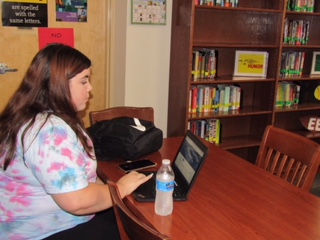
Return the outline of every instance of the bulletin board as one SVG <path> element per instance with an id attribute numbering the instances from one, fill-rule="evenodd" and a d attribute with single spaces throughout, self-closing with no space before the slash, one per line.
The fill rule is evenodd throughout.
<path id="1" fill-rule="evenodd" d="M 131 0 L 131 23 L 134 24 L 148 24 L 161 25 L 165 25 L 166 23 L 166 0 L 155 0 L 151 1 L 143 0 Z"/>

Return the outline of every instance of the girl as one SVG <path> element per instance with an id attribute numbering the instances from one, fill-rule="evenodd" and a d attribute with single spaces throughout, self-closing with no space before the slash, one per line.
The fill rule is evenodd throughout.
<path id="1" fill-rule="evenodd" d="M 90 83 L 91 69 L 91 61 L 83 54 L 74 48 L 60 44 L 52 44 L 41 50 L 34 58 L 24 77 L 21 85 L 8 104 L 0 117 L 0 239 L 105 239 L 119 239 L 116 222 L 111 208 L 112 202 L 109 192 L 108 186 L 103 184 L 96 174 L 97 163 L 93 149 L 92 141 L 88 136 L 78 113 L 86 108 L 86 104 L 89 99 L 89 92 L 93 89 Z M 117 183 L 122 197 L 126 196 L 151 177 L 135 172 L 131 172 L 120 179 Z"/>

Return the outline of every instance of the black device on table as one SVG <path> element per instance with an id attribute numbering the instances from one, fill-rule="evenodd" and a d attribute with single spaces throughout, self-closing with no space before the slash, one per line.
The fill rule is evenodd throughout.
<path id="1" fill-rule="evenodd" d="M 119 168 L 126 173 L 127 173 L 134 170 L 140 170 L 152 167 L 156 167 L 154 166 L 158 165 L 154 162 L 148 159 L 140 159 L 142 160 L 137 160 L 120 164 L 119 163 Z"/>

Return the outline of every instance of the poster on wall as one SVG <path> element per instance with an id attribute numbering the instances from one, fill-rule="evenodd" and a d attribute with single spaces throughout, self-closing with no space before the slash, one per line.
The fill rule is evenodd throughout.
<path id="1" fill-rule="evenodd" d="M 88 0 L 56 0 L 56 21 L 65 22 L 87 22 L 87 10 Z"/>
<path id="2" fill-rule="evenodd" d="M 40 28 L 38 29 L 39 37 L 39 49 L 43 49 L 45 47 L 50 44 L 59 43 L 60 43 L 74 47 L 74 32 L 73 28 Z"/>
<path id="3" fill-rule="evenodd" d="M 146 24 L 165 25 L 166 23 L 166 0 L 154 0 L 150 1 L 146 0 L 131 0 L 131 23 L 134 24 Z"/>
<path id="4" fill-rule="evenodd" d="M 2 0 L 2 26 L 27 27 L 25 28 L 40 27 L 48 27 L 48 15 L 47 0 L 15 0 L 17 1 L 9 0 Z"/>

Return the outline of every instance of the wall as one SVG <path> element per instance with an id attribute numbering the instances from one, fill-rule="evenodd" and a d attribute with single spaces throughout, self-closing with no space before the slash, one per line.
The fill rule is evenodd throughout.
<path id="1" fill-rule="evenodd" d="M 84 121 L 88 127 L 88 111 L 123 105 L 134 106 L 152 106 L 155 111 L 155 123 L 166 135 L 167 127 L 167 116 L 169 69 L 171 26 L 172 0 L 167 1 L 167 25 L 132 25 L 130 22 L 131 0 L 89 0 L 88 5 L 88 23 L 64 23 L 55 21 L 55 1 L 50 0 L 48 5 L 49 27 L 69 27 L 74 28 L 77 48 L 89 56 L 93 62 L 93 72 L 92 81 L 93 89 L 89 107 L 84 114 Z M 37 29 L 25 30 L 12 27 L 0 27 L 1 36 L 0 41 L 0 62 L 5 62 L 11 67 L 20 69 L 17 73 L 11 73 L 0 75 L 0 112 L 4 107 L 6 103 L 18 86 L 32 58 L 38 50 L 38 38 Z M 111 9 L 112 15 L 108 14 L 108 9 Z M 107 58 L 110 52 L 111 58 Z M 110 75 L 110 83 L 107 81 Z"/>
<path id="2" fill-rule="evenodd" d="M 89 109 L 83 114 L 85 123 L 88 127 L 88 111 L 105 108 L 107 104 L 107 97 L 108 86 L 106 83 L 108 67 L 106 61 L 108 53 L 106 43 L 108 36 L 107 28 L 109 15 L 107 10 L 108 2 L 104 0 L 91 0 L 88 4 L 88 23 L 82 23 L 56 22 L 55 5 L 55 1 L 48 0 L 48 26 L 52 28 L 73 28 L 75 36 L 75 47 L 88 56 L 93 61 L 93 73 L 91 82 L 93 86 L 92 96 L 94 96 L 90 101 Z M 38 44 L 38 28 L 28 29 L 19 29 L 15 27 L 3 27 L 1 23 L 0 30 L 1 34 L 0 43 L 0 62 L 5 62 L 10 68 L 18 68 L 18 72 L 12 73 L 0 74 L 0 111 L 2 111 L 9 99 L 20 84 L 24 74 L 29 65 L 31 60 L 39 49 Z"/>
<path id="3" fill-rule="evenodd" d="M 167 1 L 167 21 L 166 25 L 143 25 L 131 24 L 131 0 L 113 0 L 114 21 L 111 35 L 113 36 L 111 47 L 111 55 L 112 63 L 110 79 L 110 106 L 130 105 L 135 106 L 152 106 L 155 111 L 155 125 L 164 131 L 166 137 L 167 125 L 168 85 L 169 79 L 169 71 L 170 49 L 171 27 L 172 0 Z"/>

